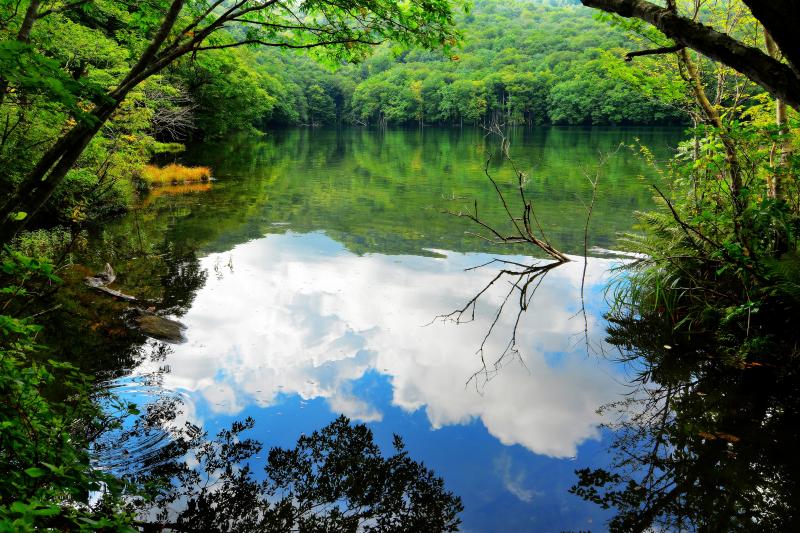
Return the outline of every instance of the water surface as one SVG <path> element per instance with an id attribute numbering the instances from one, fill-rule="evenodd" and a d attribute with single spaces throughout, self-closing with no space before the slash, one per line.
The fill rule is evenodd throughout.
<path id="1" fill-rule="evenodd" d="M 468 220 L 446 213 L 474 209 L 494 227 L 512 228 L 484 172 L 496 178 L 515 215 L 516 182 L 511 168 L 500 159 L 496 141 L 479 130 L 337 131 L 294 130 L 194 147 L 179 160 L 211 166 L 216 179 L 209 187 L 155 192 L 137 211 L 95 236 L 85 262 L 94 269 L 109 261 L 118 271 L 118 287 L 137 296 L 158 299 L 157 310 L 186 324 L 186 343 L 166 345 L 137 333 L 120 333 L 119 309 L 92 296 L 81 300 L 98 324 L 86 338 L 71 343 L 76 358 L 83 358 L 93 343 L 104 346 L 104 357 L 91 363 L 127 382 L 163 370 L 162 386 L 185 397 L 185 417 L 211 431 L 249 415 L 257 421 L 254 436 L 268 446 L 287 446 L 341 414 L 368 423 L 386 450 L 394 432 L 405 439 L 410 455 L 435 470 L 464 502 L 464 531 L 523 531 L 602 530 L 606 513 L 568 493 L 576 468 L 608 464 L 596 409 L 625 393 L 626 372 L 604 358 L 604 290 L 611 268 L 621 260 L 611 253 L 619 233 L 633 229 L 633 211 L 652 207 L 650 184 L 659 178 L 629 147 L 642 142 L 663 158 L 680 139 L 680 131 L 653 129 L 545 129 L 513 132 L 511 156 L 526 174 L 525 189 L 551 242 L 575 260 L 546 272 L 516 328 L 516 352 L 508 349 L 519 311 L 513 278 L 501 278 L 478 300 L 474 321 L 458 324 L 440 317 L 467 304 L 504 266 L 494 258 L 521 264 L 547 264 L 541 253 L 526 247 L 501 247 L 476 238 Z M 592 195 L 590 180 L 600 177 L 591 226 L 583 303 L 581 297 L 586 206 Z"/>

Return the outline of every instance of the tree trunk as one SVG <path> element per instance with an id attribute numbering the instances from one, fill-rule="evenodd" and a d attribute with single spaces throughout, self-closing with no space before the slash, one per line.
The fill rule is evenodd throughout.
<path id="1" fill-rule="evenodd" d="M 96 106 L 89 115 L 74 126 L 45 153 L 17 190 L 0 208 L 0 220 L 2 224 L 0 231 L 0 244 L 9 243 L 41 209 L 78 159 L 91 140 L 100 130 L 130 91 L 143 81 L 160 70 L 171 61 L 172 54 L 164 58 L 159 58 L 157 54 L 169 35 L 184 4 L 184 0 L 173 0 L 161 25 L 148 46 L 128 73 L 118 86 L 104 97 L 104 101 Z M 25 216 L 18 220 L 11 216 L 17 212 L 24 212 Z M 182 49 L 172 52 L 178 57 L 183 54 Z"/>
<path id="2" fill-rule="evenodd" d="M 689 51 L 685 48 L 678 52 L 679 60 L 684 66 L 689 77 L 689 82 L 696 101 L 703 112 L 706 122 L 714 126 L 718 131 L 725 150 L 727 177 L 731 185 L 731 191 L 737 218 L 742 206 L 741 199 L 742 184 L 741 171 L 735 146 L 729 136 L 725 133 L 725 129 L 718 111 L 708 98 L 702 82 L 699 70 Z"/>
<path id="3" fill-rule="evenodd" d="M 773 174 L 768 177 L 768 197 L 775 199 L 783 199 L 783 175 L 788 165 L 788 161 L 792 151 L 792 146 L 787 124 L 787 106 L 783 100 L 775 99 L 776 111 L 776 124 L 781 138 L 773 147 L 770 154 L 770 164 L 773 170 Z M 768 52 L 774 59 L 780 59 L 781 53 L 770 33 L 765 29 L 765 41 Z M 778 151 L 777 158 L 775 152 Z"/>
<path id="4" fill-rule="evenodd" d="M 78 159 L 86 147 L 119 105 L 119 101 L 113 101 L 97 108 L 92 114 L 93 121 L 79 123 L 48 151 L 33 170 L 26 178 L 25 182 L 0 210 L 0 219 L 5 221 L 0 229 L 0 243 L 8 243 L 41 209 Z M 25 217 L 17 220 L 10 215 L 20 211 L 25 213 Z"/>
<path id="5" fill-rule="evenodd" d="M 19 30 L 16 37 L 16 40 L 23 43 L 29 43 L 30 39 L 30 34 L 34 23 L 38 15 L 38 11 L 40 6 L 40 0 L 31 0 L 29 4 Z M 6 94 L 7 94 L 9 83 L 7 79 L 0 77 L 0 105 L 2 105 Z"/>
<path id="6" fill-rule="evenodd" d="M 743 43 L 702 23 L 680 15 L 669 8 L 644 0 L 581 0 L 582 4 L 627 18 L 637 18 L 653 26 L 677 43 L 688 47 L 743 74 L 761 86 L 774 96 L 783 100 L 792 107 L 800 111 L 800 74 L 797 67 L 800 61 L 800 39 L 798 31 L 800 24 L 800 11 L 795 0 L 744 0 L 754 15 L 775 38 L 777 44 L 791 64 L 784 64 L 758 49 Z"/>

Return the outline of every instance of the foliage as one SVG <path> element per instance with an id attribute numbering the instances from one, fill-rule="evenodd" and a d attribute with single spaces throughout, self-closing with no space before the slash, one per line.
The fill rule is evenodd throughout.
<path id="1" fill-rule="evenodd" d="M 196 182 L 203 182 L 208 181 L 211 177 L 211 169 L 204 166 L 196 166 L 190 167 L 173 163 L 160 167 L 153 165 L 146 165 L 143 170 L 141 178 L 147 183 L 152 186 L 174 185 L 178 184 Z"/>
<path id="2" fill-rule="evenodd" d="M 616 415 L 615 459 L 610 469 L 582 469 L 573 492 L 617 513 L 608 525 L 613 531 L 676 530 L 742 531 L 791 530 L 798 528 L 797 459 L 779 450 L 797 439 L 798 335 L 794 325 L 800 317 L 799 264 L 800 199 L 797 115 L 787 109 L 787 102 L 796 107 L 796 95 L 772 86 L 792 63 L 795 46 L 782 57 L 778 47 L 791 41 L 791 34 L 781 31 L 777 42 L 770 35 L 793 15 L 787 5 L 776 4 L 764 14 L 761 3 L 668 1 L 665 8 L 646 3 L 600 2 L 582 2 L 616 14 L 602 18 L 631 33 L 642 52 L 628 55 L 638 67 L 625 70 L 627 79 L 647 92 L 688 110 L 695 127 L 690 140 L 680 145 L 656 190 L 662 209 L 639 215 L 641 233 L 628 234 L 623 242 L 641 257 L 620 269 L 619 280 L 610 288 L 609 341 L 620 347 L 621 359 L 638 370 L 638 389 L 626 400 L 606 407 Z M 753 53 L 746 63 L 717 52 L 735 48 Z M 755 84 L 786 97 L 786 102 L 774 100 Z M 767 64 L 772 71 L 761 78 L 753 72 Z M 725 42 L 717 42 L 711 27 L 724 31 Z M 645 160 L 654 161 L 646 148 L 639 149 Z M 670 26 L 680 16 L 684 30 Z M 688 46 L 707 53 L 709 58 L 690 51 Z M 683 31 L 694 27 L 691 40 Z M 653 8 L 644 16 L 639 7 Z"/>
<path id="3" fill-rule="evenodd" d="M 694 132 L 695 138 L 683 144 L 664 176 L 671 197 L 661 196 L 661 210 L 639 214 L 641 233 L 627 234 L 624 243 L 643 257 L 624 267 L 611 291 L 609 342 L 620 347 L 623 361 L 637 369 L 640 388 L 629 400 L 606 407 L 617 414 L 615 449 L 618 453 L 612 469 L 579 470 L 575 493 L 617 513 L 608 525 L 615 531 L 641 531 L 649 528 L 742 531 L 795 529 L 797 525 L 797 460 L 782 453 L 779 448 L 795 440 L 799 342 L 795 324 L 800 318 L 800 279 L 798 242 L 800 215 L 792 202 L 797 196 L 798 157 L 791 153 L 783 169 L 786 200 L 770 197 L 767 178 L 776 172 L 769 156 L 775 132 L 759 124 L 732 123 L 723 131 L 703 126 Z M 734 163 L 742 181 L 740 193 L 735 195 L 729 178 Z M 735 147 L 734 160 L 726 156 L 723 142 Z"/>
<path id="4" fill-rule="evenodd" d="M 630 85 L 625 67 L 618 66 L 623 48 L 632 44 L 622 31 L 608 29 L 603 23 L 592 19 L 591 12 L 568 2 L 549 3 L 522 1 L 502 2 L 482 0 L 458 21 L 464 35 L 462 48 L 449 57 L 434 53 L 385 46 L 361 65 L 344 69 L 340 75 L 352 76 L 356 83 L 352 99 L 352 111 L 354 120 L 376 123 L 404 123 L 417 122 L 451 124 L 456 123 L 553 124 L 635 124 L 680 123 L 686 120 L 681 112 Z"/>
<path id="5" fill-rule="evenodd" d="M 462 48 L 454 50 L 455 40 L 445 36 L 449 18 L 438 11 L 421 14 L 389 6 L 371 6 L 387 15 L 431 25 L 437 31 L 416 37 L 413 24 L 408 31 L 386 30 L 393 40 L 381 46 L 375 56 L 358 65 L 348 61 L 365 58 L 366 45 L 336 46 L 313 57 L 282 49 L 238 48 L 235 44 L 263 37 L 258 16 L 213 34 L 202 53 L 179 58 L 131 90 L 38 213 L 40 226 L 58 224 L 75 227 L 100 223 L 130 207 L 137 193 L 134 178 L 154 155 L 181 148 L 179 144 L 195 138 L 216 138 L 238 131 L 283 124 L 315 126 L 338 123 L 436 123 L 581 124 L 658 123 L 684 120 L 679 112 L 657 103 L 651 94 L 629 88 L 630 74 L 616 67 L 618 50 L 628 42 L 621 31 L 611 33 L 572 2 L 503 2 L 484 0 L 456 19 L 462 30 Z M 144 48 L 161 14 L 144 4 L 129 9 L 112 0 L 102 0 L 74 8 L 60 7 L 35 21 L 27 43 L 14 38 L 24 12 L 18 9 L 0 29 L 3 97 L 0 101 L 0 163 L 6 171 L 0 177 L 0 189 L 9 193 L 19 187 L 36 162 L 68 127 L 91 121 L 89 110 L 105 101 L 103 93 L 114 87 Z M 312 44 L 300 31 L 268 36 L 288 46 Z M 415 50 L 401 44 L 405 42 L 446 47 L 447 53 Z M 190 2 L 185 17 L 199 8 Z"/>
<path id="6" fill-rule="evenodd" d="M 111 528 L 126 530 L 127 517 L 117 499 L 121 486 L 116 480 L 94 465 L 87 449 L 89 439 L 109 421 L 94 401 L 91 380 L 71 364 L 52 360 L 39 362 L 34 357 L 41 348 L 34 339 L 41 328 L 28 319 L 2 313 L 0 321 L 0 417 L 0 472 L 4 481 L 0 486 L 0 529 L 19 531 L 50 529 L 90 530 Z M 2 277 L 6 282 L 1 290 L 4 312 L 14 308 L 13 304 L 32 298 L 38 284 L 60 283 L 50 263 L 32 259 L 6 248 L 2 263 Z M 109 407 L 132 412 L 133 408 L 115 400 Z M 91 492 L 97 495 L 93 502 L 89 498 Z"/>
<path id="7" fill-rule="evenodd" d="M 75 234 L 65 227 L 57 227 L 26 232 L 16 242 L 15 250 L 25 256 L 43 258 L 56 263 L 59 256 L 69 253 L 70 249 L 81 249 L 86 243 L 86 232 L 80 232 Z"/>
<path id="8" fill-rule="evenodd" d="M 63 182 L 75 171 L 81 189 L 89 176 L 97 176 L 91 188 L 119 184 L 121 194 L 132 191 L 130 173 L 163 147 L 154 136 L 170 142 L 184 138 L 186 131 L 199 124 L 213 135 L 247 127 L 267 116 L 277 101 L 268 90 L 280 85 L 279 79 L 255 73 L 250 56 L 242 51 L 226 54 L 230 49 L 253 45 L 291 49 L 317 49 L 316 58 L 333 63 L 362 60 L 377 43 L 388 40 L 405 45 L 447 49 L 455 43 L 452 9 L 462 3 L 449 0 L 428 0 L 424 4 L 381 1 L 338 3 L 312 1 L 289 5 L 241 0 L 223 9 L 219 4 L 177 0 L 155 7 L 145 3 L 134 6 L 109 0 L 87 5 L 83 2 L 49 8 L 37 1 L 5 10 L 8 18 L 0 25 L 0 119 L 6 128 L 0 139 L 0 162 L 5 151 L 13 165 L 0 184 L 9 194 L 0 207 L 3 223 L 0 240 L 8 243 L 49 203 L 58 187 L 72 189 Z M 332 117 L 332 101 L 318 83 L 311 83 L 304 93 L 312 124 Z M 110 200 L 110 207 L 101 208 L 92 219 L 116 211 L 116 199 Z M 67 194 L 62 194 L 81 211 L 80 201 Z M 197 104 L 204 110 L 195 118 L 191 112 Z M 69 43 L 56 48 L 54 36 Z M 26 127 L 33 117 L 37 128 Z M 58 218 L 64 209 L 51 209 Z M 286 114 L 301 117 L 290 108 Z M 80 223 L 80 215 L 70 222 Z"/>

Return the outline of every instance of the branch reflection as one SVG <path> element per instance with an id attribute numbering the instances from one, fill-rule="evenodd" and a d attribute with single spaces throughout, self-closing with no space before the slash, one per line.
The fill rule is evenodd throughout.
<path id="1" fill-rule="evenodd" d="M 497 271 L 493 278 L 468 301 L 464 306 L 449 313 L 437 316 L 434 320 L 449 321 L 459 324 L 474 321 L 477 304 L 481 297 L 497 283 L 504 280 L 509 284 L 509 288 L 496 311 L 476 353 L 480 356 L 481 367 L 467 379 L 467 384 L 475 382 L 476 386 L 482 385 L 491 380 L 502 367 L 508 358 L 512 358 L 524 365 L 517 343 L 517 333 L 522 315 L 527 311 L 536 292 L 548 273 L 553 269 L 564 264 L 564 262 L 552 262 L 541 265 L 537 263 L 528 265 L 506 259 L 495 258 L 485 263 L 465 270 L 472 271 L 491 265 L 501 265 L 501 269 Z M 511 297 L 517 300 L 516 314 L 508 341 L 500 353 L 492 362 L 487 364 L 485 352 L 486 345 L 495 330 Z M 479 378 L 483 381 L 478 383 Z"/>

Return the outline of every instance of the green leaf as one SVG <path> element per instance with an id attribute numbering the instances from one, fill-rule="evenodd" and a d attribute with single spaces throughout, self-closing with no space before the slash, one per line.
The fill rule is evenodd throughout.
<path id="1" fill-rule="evenodd" d="M 56 506 L 50 506 L 34 510 L 32 514 L 38 516 L 54 516 L 60 513 L 60 509 Z"/>
<path id="2" fill-rule="evenodd" d="M 42 476 L 46 473 L 43 469 L 36 467 L 31 467 L 23 471 L 27 474 L 27 475 L 33 478 L 37 478 Z"/>
<path id="3" fill-rule="evenodd" d="M 16 501 L 11 504 L 10 508 L 12 512 L 22 514 L 27 512 L 29 508 L 29 506 L 24 503 L 19 501 Z"/>

